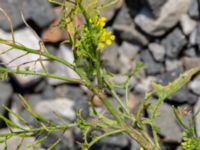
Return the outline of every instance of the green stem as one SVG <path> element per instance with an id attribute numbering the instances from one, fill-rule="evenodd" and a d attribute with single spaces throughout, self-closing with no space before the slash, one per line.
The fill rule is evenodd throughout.
<path id="1" fill-rule="evenodd" d="M 142 133 L 138 131 L 138 130 L 131 127 L 132 126 L 125 125 L 124 128 L 125 128 L 125 132 L 132 138 L 136 140 L 145 150 L 158 150 L 160 149 L 153 147 L 155 146 L 151 144 L 151 142 L 147 141 L 149 140 L 145 138 Z"/>
<path id="2" fill-rule="evenodd" d="M 83 81 L 79 79 L 71 78 L 67 77 L 54 74 L 43 72 L 36 72 L 30 71 L 14 70 L 2 67 L 0 67 L 0 71 L 5 72 L 19 74 L 30 75 L 34 75 L 47 77 L 61 80 L 66 81 L 70 83 L 74 83 L 81 84 L 83 83 Z"/>
<path id="3" fill-rule="evenodd" d="M 96 93 L 101 99 L 104 105 L 109 111 L 119 124 L 122 124 L 123 122 L 122 118 L 120 117 L 121 115 L 112 105 L 108 99 L 102 94 L 100 93 Z"/>
<path id="4" fill-rule="evenodd" d="M 11 46 L 13 48 L 28 52 L 29 53 L 36 54 L 46 57 L 50 59 L 61 63 L 72 69 L 74 69 L 74 66 L 65 60 L 52 54 L 48 52 L 42 52 L 42 50 L 38 49 L 40 50 L 37 50 L 25 47 L 25 46 L 18 44 L 5 40 L 1 38 L 0 39 L 0 43 L 4 44 L 8 46 Z"/>

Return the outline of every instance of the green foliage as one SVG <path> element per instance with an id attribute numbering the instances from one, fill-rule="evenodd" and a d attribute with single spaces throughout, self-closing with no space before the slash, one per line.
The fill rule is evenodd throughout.
<path id="1" fill-rule="evenodd" d="M 183 87 L 187 83 L 189 82 L 193 75 L 200 71 L 200 67 L 193 68 L 180 75 L 175 81 L 164 86 L 152 82 L 152 90 L 145 94 L 144 99 L 139 106 L 135 114 L 132 114 L 128 106 L 129 99 L 128 95 L 129 89 L 129 83 L 133 76 L 137 74 L 145 65 L 141 62 L 135 62 L 130 70 L 124 74 L 126 81 L 119 84 L 115 83 L 112 79 L 112 73 L 105 69 L 102 62 L 101 57 L 104 46 L 111 45 L 115 37 L 112 32 L 105 30 L 105 24 L 106 18 L 101 16 L 101 11 L 117 2 L 117 0 L 113 1 L 105 0 L 100 1 L 94 0 L 66 0 L 62 2 L 54 0 L 48 0 L 51 2 L 62 7 L 62 18 L 60 24 L 61 27 L 67 31 L 70 38 L 68 41 L 63 41 L 71 44 L 75 60 L 73 64 L 72 64 L 65 60 L 50 53 L 42 45 L 40 50 L 36 50 L 22 45 L 22 44 L 15 43 L 14 36 L 12 41 L 0 38 L 0 43 L 11 47 L 3 53 L 5 53 L 13 49 L 26 52 L 26 55 L 30 53 L 45 57 L 45 60 L 49 60 L 58 62 L 73 70 L 79 75 L 80 79 L 71 78 L 49 73 L 42 64 L 43 59 L 37 60 L 35 61 L 40 61 L 43 69 L 41 72 L 37 72 L 28 68 L 22 67 L 25 62 L 14 69 L 0 67 L 1 74 L 0 78 L 3 79 L 7 77 L 8 73 L 43 76 L 57 79 L 72 83 L 80 84 L 86 86 L 92 93 L 90 99 L 96 96 L 100 99 L 108 112 L 108 113 L 97 112 L 91 102 L 90 106 L 91 114 L 90 119 L 86 120 L 81 116 L 81 110 L 77 112 L 77 119 L 73 124 L 65 123 L 62 125 L 51 122 L 48 120 L 35 113 L 22 96 L 19 96 L 24 107 L 35 119 L 37 127 L 27 123 L 22 117 L 4 105 L 4 107 L 7 111 L 17 118 L 24 126 L 18 125 L 2 115 L 0 117 L 7 125 L 11 133 L 1 134 L 0 137 L 3 137 L 2 142 L 6 143 L 6 141 L 13 136 L 20 136 L 24 138 L 42 133 L 46 133 L 46 136 L 36 140 L 35 142 L 29 145 L 29 147 L 33 147 L 47 139 L 52 132 L 61 132 L 61 137 L 48 148 L 53 149 L 61 140 L 61 138 L 67 129 L 72 128 L 78 128 L 82 131 L 83 137 L 83 143 L 80 143 L 81 148 L 84 150 L 88 149 L 100 139 L 113 134 L 127 134 L 141 145 L 141 149 L 152 150 L 160 150 L 160 142 L 158 136 L 158 132 L 159 130 L 155 123 L 156 112 L 159 107 L 167 97 L 172 95 Z M 194 128 L 186 126 L 182 120 L 181 116 L 175 108 L 174 110 L 176 117 L 179 122 L 189 134 L 183 137 L 182 147 L 186 149 L 195 147 L 199 147 L 199 138 L 196 137 Z M 114 107 L 105 94 L 104 90 L 110 90 L 118 105 Z M 124 89 L 126 94 L 125 99 L 122 99 L 115 91 L 116 87 Z M 158 101 L 154 104 L 150 104 L 149 101 L 152 97 L 155 93 L 158 97 Z M 144 109 L 149 109 L 151 114 L 149 118 L 144 117 L 142 113 Z M 81 16 L 85 24 L 81 25 L 77 25 L 76 18 Z M 150 125 L 153 133 L 153 138 L 146 129 L 146 125 Z M 94 78 L 98 82 L 92 82 Z M 9 15 L 7 17 L 10 23 Z"/>

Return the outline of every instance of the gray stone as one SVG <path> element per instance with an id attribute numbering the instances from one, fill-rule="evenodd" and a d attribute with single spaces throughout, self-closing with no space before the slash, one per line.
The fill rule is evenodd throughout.
<path id="1" fill-rule="evenodd" d="M 8 105 L 8 101 L 11 97 L 13 92 L 13 90 L 10 84 L 9 84 L 5 82 L 2 82 L 1 80 L 0 85 L 0 114 L 3 115 L 5 111 L 2 105 Z"/>
<path id="2" fill-rule="evenodd" d="M 196 133 L 199 138 L 200 134 L 200 113 L 198 113 L 198 114 L 195 118 L 195 125 Z M 200 97 L 194 107 L 194 113 L 195 113 L 199 112 L 200 106 Z"/>
<path id="3" fill-rule="evenodd" d="M 38 26 L 42 28 L 43 27 L 44 27 L 50 24 L 55 18 L 55 16 L 53 12 L 53 9 L 48 1 L 44 0 L 26 0 L 26 1 L 28 4 L 28 8 L 26 8 L 28 12 L 30 17 Z"/>
<path id="4" fill-rule="evenodd" d="M 182 67 L 178 67 L 174 69 L 170 71 L 169 71 L 164 74 L 158 79 L 158 83 L 162 85 L 166 85 L 171 82 L 175 80 L 183 71 L 183 68 Z"/>
<path id="5" fill-rule="evenodd" d="M 9 15 L 12 21 L 13 25 L 14 29 L 15 28 L 23 24 L 25 24 L 24 23 L 21 16 L 21 10 L 23 14 L 23 15 L 26 20 L 30 19 L 34 20 L 36 24 L 40 27 L 44 27 L 48 25 L 55 17 L 53 13 L 51 5 L 45 0 L 10 0 L 8 1 L 0 0 L 0 5 L 3 10 Z M 0 27 L 5 30 L 8 31 L 10 30 L 10 27 L 7 20 L 6 21 L 6 17 L 1 14 L 3 13 L 0 13 Z"/>
<path id="6" fill-rule="evenodd" d="M 57 75 L 65 76 L 73 78 L 77 78 L 78 79 L 79 77 L 73 70 L 60 63 L 56 62 L 51 62 L 50 64 L 49 62 L 48 68 L 50 73 L 59 74 Z M 74 57 L 72 52 L 69 47 L 65 46 L 66 45 L 61 45 L 57 54 L 57 56 L 58 56 L 66 60 L 70 63 L 73 64 L 74 60 Z M 52 85 L 57 85 L 62 83 L 66 83 L 66 81 L 56 79 L 48 78 L 49 83 Z"/>
<path id="7" fill-rule="evenodd" d="M 165 49 L 162 45 L 155 43 L 150 43 L 148 46 L 149 50 L 152 52 L 153 56 L 156 61 L 163 62 L 164 60 L 165 53 Z"/>
<path id="8" fill-rule="evenodd" d="M 167 100 L 168 102 L 173 103 L 177 105 L 178 103 L 178 105 L 187 104 L 193 105 L 197 102 L 198 98 L 197 96 L 191 93 L 190 92 L 186 86 L 186 84 L 183 88 L 172 96 L 168 97 Z"/>
<path id="9" fill-rule="evenodd" d="M 121 61 L 120 63 L 118 59 L 119 57 L 119 46 L 114 42 L 111 46 L 107 47 L 103 52 L 102 59 L 103 59 L 105 68 L 109 70 L 114 73 L 119 73 L 121 68 L 120 69 L 121 63 Z M 119 65 L 116 65 L 117 64 Z"/>
<path id="10" fill-rule="evenodd" d="M 127 42 L 123 42 L 119 50 L 119 61 L 121 61 L 122 65 L 120 71 L 120 73 L 127 73 L 128 70 L 132 68 L 133 68 L 133 61 L 136 57 L 140 48 L 141 47 L 139 47 L 135 45 L 133 45 Z"/>
<path id="11" fill-rule="evenodd" d="M 155 119 L 156 125 L 160 128 L 159 133 L 167 139 L 168 139 L 181 142 L 181 134 L 182 132 L 176 120 L 176 118 L 170 105 L 163 103 L 158 109 L 156 113 L 158 114 L 156 118 Z M 154 100 L 153 102 L 155 103 L 156 101 Z"/>
<path id="12" fill-rule="evenodd" d="M 156 19 L 152 18 L 152 17 L 147 9 L 142 9 L 140 13 L 134 19 L 137 26 L 139 27 L 145 32 L 150 35 L 155 36 L 159 36 L 163 35 L 170 29 L 177 24 L 181 16 L 187 12 L 190 4 L 191 2 L 191 0 L 168 0 L 163 6 L 160 11 L 160 16 Z"/>
<path id="13" fill-rule="evenodd" d="M 101 150 L 119 150 L 125 148 L 127 148 L 129 145 L 129 141 L 128 137 L 122 134 L 120 135 L 118 135 L 106 137 L 100 140 L 98 144 L 101 145 L 102 145 L 102 146 Z"/>
<path id="14" fill-rule="evenodd" d="M 189 17 L 187 14 L 183 14 L 181 17 L 180 22 L 183 32 L 185 35 L 189 35 L 191 32 L 192 34 L 192 32 L 195 28 L 197 24 L 197 22 Z"/>
<path id="15" fill-rule="evenodd" d="M 52 121 L 56 123 L 62 122 L 63 120 L 61 119 L 72 121 L 75 119 L 75 113 L 73 109 L 74 103 L 74 102 L 65 98 L 61 98 L 51 101 L 44 101 L 38 102 L 33 110 L 40 115 L 47 119 Z"/>
<path id="16" fill-rule="evenodd" d="M 195 46 L 197 43 L 197 39 L 196 41 L 197 37 L 197 28 L 190 34 L 189 39 L 189 43 L 191 46 Z M 197 24 L 197 26 L 198 26 L 198 25 Z"/>
<path id="17" fill-rule="evenodd" d="M 127 8 L 126 5 L 124 5 L 119 13 L 116 18 L 113 25 L 113 29 L 120 33 L 119 34 L 120 38 L 126 41 L 128 41 L 134 44 L 145 45 L 149 44 L 148 43 L 148 39 L 141 33 L 136 29 L 135 25 L 132 20 L 132 18 L 131 18 Z"/>
<path id="18" fill-rule="evenodd" d="M 196 30 L 197 30 L 196 33 L 196 44 L 199 45 L 200 45 L 200 23 L 198 23 Z"/>
<path id="19" fill-rule="evenodd" d="M 200 75 L 199 75 L 195 77 L 191 83 L 190 81 L 189 88 L 191 90 L 193 90 L 191 91 L 198 95 L 200 95 Z"/>
<path id="20" fill-rule="evenodd" d="M 116 13 L 117 10 L 121 8 L 124 2 L 123 0 L 119 0 L 119 1 L 116 2 L 118 3 L 114 3 L 116 4 L 109 6 L 111 7 L 105 8 L 102 10 L 102 17 L 103 15 L 106 19 L 107 17 L 108 22 L 109 21 L 113 18 Z M 108 2 L 112 2 L 112 0 L 108 0 Z M 100 2 L 104 2 L 102 1 L 97 1 Z"/>
<path id="21" fill-rule="evenodd" d="M 195 57 L 196 55 L 196 51 L 194 47 L 190 47 L 192 48 L 189 48 L 184 51 L 184 55 L 190 57 Z"/>
<path id="22" fill-rule="evenodd" d="M 171 71 L 177 68 L 182 66 L 182 62 L 178 60 L 168 59 L 166 59 L 165 62 L 166 69 L 167 71 Z"/>
<path id="23" fill-rule="evenodd" d="M 190 7 L 188 13 L 191 17 L 195 19 L 199 19 L 199 7 L 198 0 L 192 0 L 192 4 L 191 2 Z"/>
<path id="24" fill-rule="evenodd" d="M 129 58 L 127 59 L 131 59 L 130 60 L 135 58 L 137 55 L 140 49 L 140 47 L 136 45 L 134 45 L 125 41 L 124 41 L 121 46 L 119 51 L 120 55 L 124 55 L 125 56 Z"/>
<path id="25" fill-rule="evenodd" d="M 162 40 L 161 44 L 165 47 L 166 53 L 166 55 L 170 58 L 177 58 L 179 55 L 184 46 L 187 44 L 187 41 L 185 37 L 181 32 L 179 29 L 177 29 L 173 30 L 170 34 L 168 34 L 166 38 Z"/>
<path id="26" fill-rule="evenodd" d="M 150 91 L 152 89 L 151 82 L 154 81 L 155 83 L 156 79 L 156 78 L 152 76 L 148 76 L 148 77 L 142 80 L 140 81 L 142 82 L 137 83 L 135 86 L 134 91 L 141 94 L 145 94 L 145 93 Z"/>
<path id="27" fill-rule="evenodd" d="M 152 12 L 155 17 L 159 17 L 160 10 L 163 5 L 168 1 L 166 0 L 145 0 L 144 2 L 147 6 L 148 7 L 150 8 Z"/>
<path id="28" fill-rule="evenodd" d="M 152 56 L 148 50 L 143 50 L 140 55 L 141 58 L 144 62 L 146 66 L 146 70 L 148 75 L 152 75 L 157 74 L 163 72 L 164 68 L 164 65 L 161 63 L 159 63 L 155 61 L 154 60 Z"/>

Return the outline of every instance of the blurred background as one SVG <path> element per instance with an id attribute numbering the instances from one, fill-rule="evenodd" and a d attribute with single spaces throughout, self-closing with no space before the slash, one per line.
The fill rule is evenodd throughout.
<path id="1" fill-rule="evenodd" d="M 129 96 L 129 106 L 133 113 L 146 92 L 151 89 L 150 82 L 155 81 L 163 85 L 172 81 L 182 72 L 200 64 L 200 0 L 120 0 L 119 3 L 103 11 L 103 16 L 107 18 L 107 28 L 113 31 L 116 36 L 116 40 L 113 45 L 105 49 L 102 57 L 105 63 L 105 68 L 111 71 L 114 75 L 113 79 L 117 82 L 125 80 L 122 75 L 132 67 L 135 60 L 140 60 L 144 62 L 146 67 L 142 72 L 131 81 Z M 9 74 L 8 78 L 0 83 L 0 114 L 1 114 L 19 124 L 19 121 L 11 116 L 2 106 L 4 104 L 21 115 L 30 123 L 34 124 L 34 120 L 24 109 L 17 95 L 19 93 L 25 97 L 35 112 L 55 122 L 60 122 L 64 121 L 71 122 L 75 120 L 75 111 L 81 108 L 85 118 L 88 118 L 88 96 L 90 93 L 84 88 L 80 86 L 42 77 L 28 76 Z M 0 0 L 0 6 L 11 18 L 15 34 L 16 41 L 25 45 L 28 47 L 41 50 L 40 40 L 42 40 L 49 52 L 61 57 L 73 63 L 73 55 L 70 49 L 70 45 L 59 45 L 64 40 L 68 38 L 66 33 L 59 28 L 60 14 L 61 8 L 49 3 L 47 0 Z M 180 91 L 174 95 L 168 98 L 159 110 L 160 116 L 155 120 L 160 129 L 159 133 L 162 140 L 162 150 L 180 150 L 179 144 L 181 140 L 182 129 L 177 122 L 170 105 L 180 106 L 186 113 L 186 122 L 200 105 L 200 75 L 196 75 L 191 82 Z M 32 61 L 38 59 L 38 56 L 22 52 L 14 49 L 4 54 L 8 47 L 4 45 L 0 44 L 0 58 L 2 65 L 13 67 L 19 65 L 23 67 L 28 66 L 36 71 L 42 69 L 39 62 L 33 63 Z M 140 146 L 125 135 L 116 135 L 101 140 L 91 148 L 94 150 L 137 150 Z M 59 150 L 78 150 L 79 148 L 77 141 L 81 141 L 81 132 L 74 129 L 66 132 L 61 143 L 54 149 Z M 49 72 L 76 78 L 77 76 L 73 71 L 55 62 L 44 62 L 45 67 Z M 10 31 L 10 27 L 4 15 L 0 12 L 0 38 L 11 40 L 12 35 Z M 28 148 L 36 150 L 45 149 L 59 137 L 60 133 L 54 133 L 36 148 Z M 18 137 L 8 140 L 9 150 L 14 150 L 20 141 Z M 27 150 L 26 145 L 34 141 L 35 137 L 24 139 L 22 150 Z M 197 116 L 195 124 L 197 133 L 200 137 L 200 116 Z M 103 109 L 100 100 L 96 98 L 92 101 L 99 110 Z M 0 120 L 0 134 L 8 131 L 4 123 Z M 125 96 L 125 92 L 121 89 L 116 89 L 121 98 Z M 80 18 L 77 18 L 80 24 L 83 23 Z M 0 149 L 3 149 L 4 144 L 0 144 Z M 29 26 L 22 20 L 23 16 Z M 62 120 L 57 116 L 62 116 Z"/>

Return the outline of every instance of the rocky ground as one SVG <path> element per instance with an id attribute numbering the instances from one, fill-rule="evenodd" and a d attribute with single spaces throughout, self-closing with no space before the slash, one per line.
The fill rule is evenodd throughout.
<path id="1" fill-rule="evenodd" d="M 174 80 L 180 73 L 189 68 L 196 66 L 200 64 L 200 5 L 199 0 L 126 0 L 120 2 L 118 5 L 108 9 L 103 12 L 104 16 L 108 18 L 107 27 L 114 32 L 117 38 L 115 43 L 110 47 L 104 51 L 103 58 L 105 62 L 105 67 L 115 74 L 114 79 L 117 81 L 124 80 L 120 75 L 126 72 L 131 67 L 134 60 L 142 60 L 147 66 L 140 76 L 131 82 L 130 99 L 130 108 L 134 111 L 136 106 L 140 101 L 146 92 L 150 90 L 150 81 L 156 81 L 164 85 Z M 34 110 L 41 115 L 51 120 L 58 122 L 57 114 L 69 122 L 75 120 L 75 111 L 81 108 L 84 110 L 84 116 L 88 118 L 88 106 L 87 101 L 88 95 L 88 91 L 81 87 L 50 79 L 30 76 L 18 76 L 10 74 L 7 80 L 0 82 L 0 109 L 0 113 L 12 119 L 16 122 L 19 122 L 1 107 L 4 104 L 21 114 L 27 120 L 31 123 L 33 120 L 23 108 L 18 100 L 17 93 L 23 94 Z M 45 45 L 50 52 L 63 58 L 73 62 L 73 56 L 68 45 L 64 45 L 60 46 L 59 43 L 66 38 L 66 34 L 58 28 L 59 14 L 60 8 L 50 4 L 45 0 L 35 1 L 37 0 L 0 0 L 0 7 L 6 11 L 12 20 L 15 31 L 15 35 L 16 41 L 33 48 L 40 49 L 39 43 L 40 37 L 45 43 Z M 189 84 L 176 94 L 168 98 L 164 104 L 159 109 L 161 116 L 157 118 L 156 122 L 160 129 L 160 134 L 163 140 L 163 150 L 180 150 L 179 143 L 182 129 L 178 124 L 170 107 L 172 105 L 179 106 L 188 110 L 189 114 L 186 118 L 191 118 L 193 113 L 200 107 L 200 75 L 197 75 Z M 137 150 L 139 146 L 124 135 L 119 135 L 105 138 L 96 144 L 92 149 L 99 150 Z M 1 61 L 11 67 L 13 67 L 25 61 L 37 60 L 38 56 L 30 54 L 11 62 L 11 60 L 24 53 L 14 50 L 0 56 Z M 78 131 L 70 130 L 64 136 L 62 141 L 56 148 L 56 150 L 66 149 L 73 150 L 78 150 L 77 142 L 80 138 Z M 72 77 L 76 77 L 75 73 L 69 69 L 54 62 L 46 62 L 45 65 L 50 72 Z M 9 26 L 4 16 L 0 13 L 0 37 L 10 39 L 12 34 L 9 31 Z M 53 134 L 35 150 L 44 149 L 58 137 L 59 134 Z M 200 114 L 196 119 L 196 132 L 200 137 Z M 35 33 L 26 26 L 21 18 L 21 10 L 25 19 L 28 23 L 35 31 Z M 25 145 L 34 140 L 34 137 L 24 140 L 23 149 L 26 150 Z M 6 132 L 5 124 L 1 121 L 0 126 L 0 133 Z M 35 64 L 29 64 L 36 70 L 41 70 L 41 65 L 37 63 Z M 0 54 L 8 47 L 0 44 Z M 117 88 L 117 92 L 123 97 L 125 92 Z M 20 140 L 16 138 L 8 141 L 10 143 L 16 143 Z M 8 144 L 10 150 L 13 150 L 17 144 Z M 96 100 L 96 106 L 101 108 L 101 104 Z M 3 143 L 0 147 L 2 150 Z"/>

